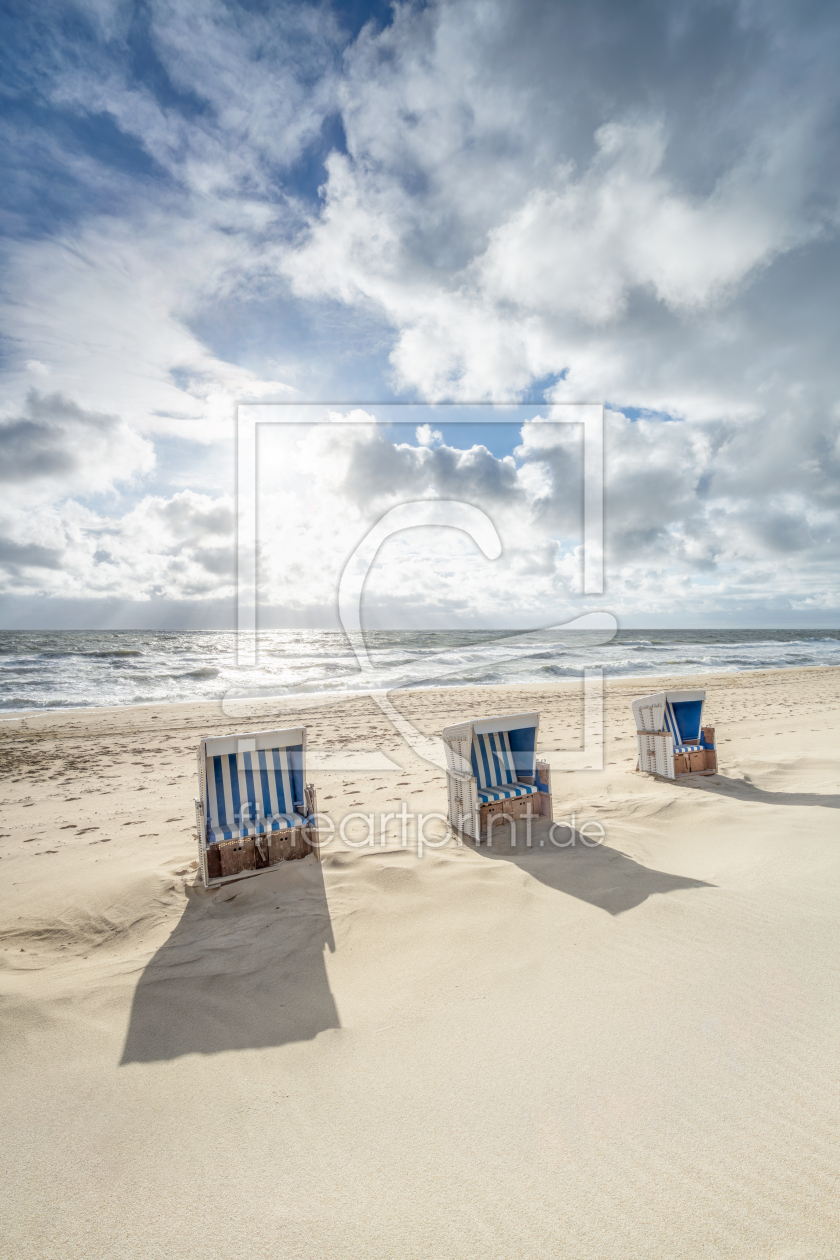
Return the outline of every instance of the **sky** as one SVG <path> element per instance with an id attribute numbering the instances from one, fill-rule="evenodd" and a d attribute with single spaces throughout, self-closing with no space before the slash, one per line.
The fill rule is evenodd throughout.
<path id="1" fill-rule="evenodd" d="M 820 3 L 476 0 L 422 4 L 288 4 L 257 0 L 48 0 L 4 7 L 0 21 L 0 232 L 0 628 L 233 627 L 236 619 L 237 407 L 323 403 L 318 424 L 272 426 L 261 436 L 255 490 L 259 525 L 260 625 L 335 627 L 339 576 L 360 540 L 397 504 L 434 498 L 469 503 L 488 513 L 502 546 L 491 559 L 465 533 L 436 524 L 405 530 L 384 542 L 365 586 L 364 621 L 373 626 L 540 626 L 600 609 L 627 626 L 837 626 L 840 622 L 840 353 L 840 145 L 840 9 Z M 602 595 L 582 591 L 581 431 L 552 423 L 572 403 L 604 404 L 605 585 Z"/>

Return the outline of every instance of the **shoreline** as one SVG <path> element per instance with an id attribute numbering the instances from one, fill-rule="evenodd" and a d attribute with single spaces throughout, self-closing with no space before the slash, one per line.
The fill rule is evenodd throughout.
<path id="1" fill-rule="evenodd" d="M 278 713 L 324 707 L 331 703 L 338 706 L 378 695 L 412 697 L 519 691 L 550 692 L 582 688 L 582 674 L 577 677 L 560 678 L 550 681 L 461 684 L 450 686 L 395 687 L 334 692 L 315 692 L 274 696 L 231 698 L 231 703 L 247 706 L 263 706 Z M 629 687 L 639 694 L 647 694 L 639 684 L 651 682 L 649 693 L 666 689 L 670 690 L 703 688 L 705 681 L 710 685 L 747 678 L 805 675 L 811 676 L 822 671 L 829 675 L 840 670 L 840 665 L 797 665 L 793 666 L 703 672 L 694 674 L 658 674 L 603 676 L 607 691 Z M 0 717 L 0 731 L 5 723 L 26 724 L 34 719 L 79 718 L 86 714 L 90 716 L 156 712 L 172 714 L 181 710 L 218 711 L 222 720 L 237 720 L 238 715 L 227 713 L 223 706 L 228 698 L 223 697 L 168 701 L 145 701 L 132 704 L 71 706 L 41 709 L 11 710 Z"/>

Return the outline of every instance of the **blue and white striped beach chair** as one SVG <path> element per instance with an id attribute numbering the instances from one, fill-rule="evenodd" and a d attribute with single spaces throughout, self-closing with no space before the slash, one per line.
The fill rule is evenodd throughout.
<path id="1" fill-rule="evenodd" d="M 263 871 L 283 860 L 300 857 L 318 849 L 316 822 L 317 807 L 314 787 L 305 780 L 306 728 L 281 730 L 202 739 L 198 749 L 199 796 L 195 800 L 200 863 L 204 884 L 208 887 Z"/>
<path id="2" fill-rule="evenodd" d="M 514 818 L 532 815 L 553 817 L 549 765 L 537 758 L 536 747 L 539 724 L 539 713 L 524 713 L 465 722 L 445 728 L 442 735 L 447 755 L 448 819 L 454 830 L 468 834 L 478 842 L 491 819 L 501 813 Z"/>
<path id="3" fill-rule="evenodd" d="M 702 724 L 702 711 L 706 696 L 703 690 L 671 690 L 636 699 L 631 704 L 636 725 L 639 754 L 638 769 L 672 779 L 683 773 L 712 774 L 718 769 L 713 728 Z"/>

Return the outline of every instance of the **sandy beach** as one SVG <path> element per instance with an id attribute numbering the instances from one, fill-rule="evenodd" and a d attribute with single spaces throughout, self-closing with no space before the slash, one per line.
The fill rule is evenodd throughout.
<path id="1" fill-rule="evenodd" d="M 371 847 L 331 843 L 321 854 L 209 892 L 197 883 L 193 814 L 198 736 L 256 728 L 208 704 L 70 711 L 6 718 L 0 725 L 2 767 L 2 1194 L 0 1253 L 18 1260 L 364 1258 L 388 1260 L 717 1257 L 814 1260 L 840 1254 L 837 1178 L 840 1024 L 840 669 L 811 668 L 673 679 L 672 686 L 706 688 L 704 720 L 716 726 L 720 773 L 676 785 L 636 773 L 631 698 L 668 685 L 668 680 L 624 680 L 607 686 L 605 770 L 553 774 L 554 818 L 601 822 L 603 844 L 533 842 L 475 847 L 450 841 L 419 856 L 413 831 L 404 847 L 393 819 Z M 313 770 L 320 805 L 338 824 L 349 811 L 446 813 L 445 775 L 412 753 L 368 697 L 262 712 L 257 728 L 306 724 L 311 753 L 384 751 L 395 769 Z M 426 735 L 466 716 L 540 709 L 542 750 L 577 746 L 582 692 L 572 682 L 548 687 L 417 690 L 393 698 Z M 432 819 L 427 834 L 439 843 L 444 830 Z"/>

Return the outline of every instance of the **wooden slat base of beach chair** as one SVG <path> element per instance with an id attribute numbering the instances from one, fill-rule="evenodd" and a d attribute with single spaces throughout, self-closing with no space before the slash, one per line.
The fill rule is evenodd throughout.
<path id="1" fill-rule="evenodd" d="M 674 767 L 675 777 L 681 774 L 700 774 L 711 775 L 717 773 L 717 760 L 715 748 L 711 747 L 695 753 L 674 753 Z M 714 727 L 702 727 L 703 738 L 710 744 L 714 744 Z"/>
<path id="2" fill-rule="evenodd" d="M 219 852 L 221 867 L 221 878 L 229 878 L 233 876 L 256 870 L 256 861 L 255 844 L 253 839 L 240 839 L 221 842 L 216 846 Z"/>
<path id="3" fill-rule="evenodd" d="M 213 880 L 220 879 L 222 875 L 221 857 L 219 852 L 219 848 L 217 844 L 207 845 L 205 858 L 207 866 L 207 880 Z"/>
<path id="4" fill-rule="evenodd" d="M 269 864 L 274 865 L 280 862 L 304 857 L 313 850 L 306 835 L 308 828 L 296 827 L 272 833 L 266 838 L 269 842 Z"/>
<path id="5" fill-rule="evenodd" d="M 708 776 L 717 773 L 717 763 L 716 752 L 712 749 L 703 749 L 698 752 L 686 753 L 671 753 L 673 764 L 673 778 L 665 771 L 661 771 L 653 766 L 647 771 L 653 774 L 656 778 L 668 781 L 673 781 L 685 775 L 697 776 L 702 775 Z"/>
<path id="6" fill-rule="evenodd" d="M 532 802 L 532 806 L 534 815 L 547 818 L 553 821 L 553 807 L 552 798 L 550 794 L 540 792 L 529 798 Z"/>
<path id="7" fill-rule="evenodd" d="M 534 812 L 553 821 L 553 806 L 551 788 L 551 773 L 549 763 L 538 758 L 536 762 L 536 776 L 538 781 L 547 787 L 547 792 L 540 791 L 538 796 L 539 806 L 535 803 Z"/>
<path id="8" fill-rule="evenodd" d="M 479 820 L 480 832 L 482 836 L 487 835 L 489 820 L 505 815 L 517 821 L 525 819 L 529 816 L 534 817 L 541 817 L 546 802 L 550 810 L 550 799 L 544 794 L 540 793 L 491 803 L 479 807 Z"/>

